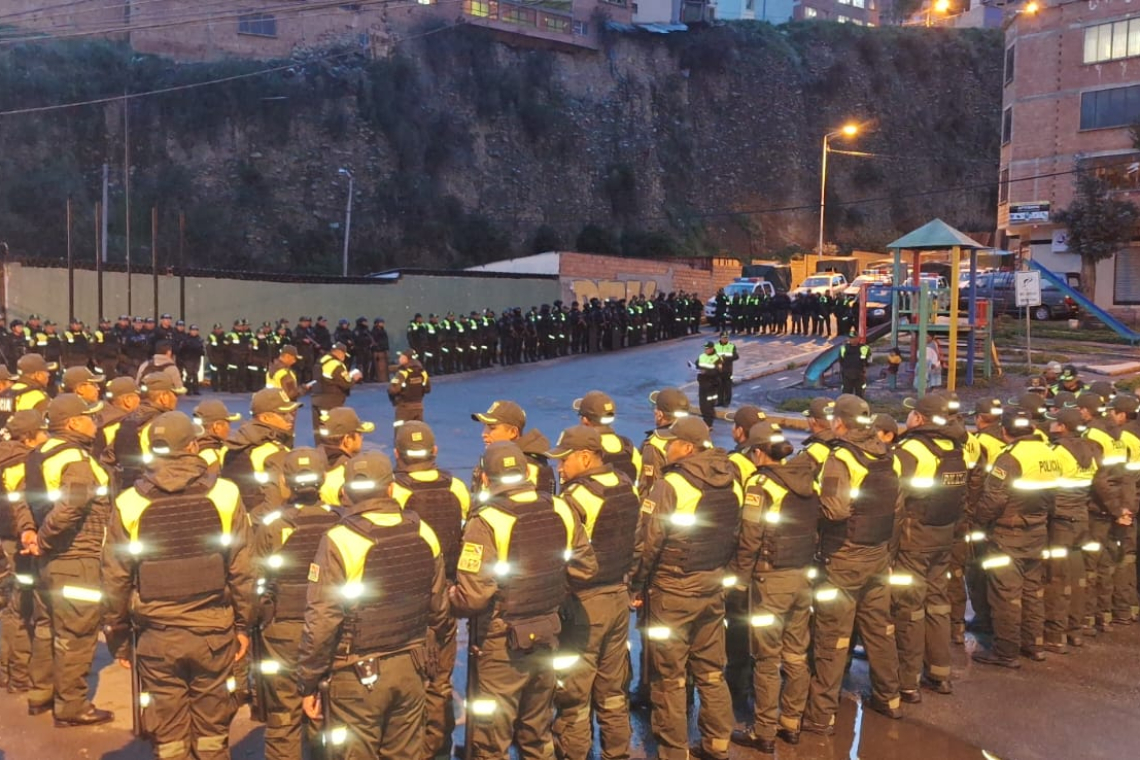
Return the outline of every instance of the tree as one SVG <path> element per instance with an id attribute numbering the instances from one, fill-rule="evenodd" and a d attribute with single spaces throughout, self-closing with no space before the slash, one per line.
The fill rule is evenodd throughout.
<path id="1" fill-rule="evenodd" d="M 561 250 L 562 245 L 561 238 L 556 230 L 551 226 L 544 224 L 537 228 L 530 241 L 530 253 L 535 254 Z"/>
<path id="2" fill-rule="evenodd" d="M 603 227 L 595 224 L 586 224 L 576 238 L 575 247 L 578 252 L 613 255 L 620 252 L 620 245 L 611 232 Z"/>
<path id="3" fill-rule="evenodd" d="M 1132 202 L 1110 197 L 1107 183 L 1092 172 L 1078 165 L 1075 198 L 1068 208 L 1059 211 L 1055 217 L 1068 228 L 1068 249 L 1081 257 L 1081 289 L 1090 300 L 1095 300 L 1096 286 L 1096 265 L 1101 261 L 1110 258 L 1131 241 L 1134 229 L 1140 218 L 1140 210 Z"/>

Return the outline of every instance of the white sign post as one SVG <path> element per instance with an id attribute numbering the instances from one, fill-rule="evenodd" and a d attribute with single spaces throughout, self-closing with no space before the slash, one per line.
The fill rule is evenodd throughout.
<path id="1" fill-rule="evenodd" d="M 1014 274 L 1014 279 L 1016 306 L 1026 308 L 1026 344 L 1028 371 L 1032 376 L 1033 364 L 1031 348 L 1031 309 L 1042 304 L 1040 272 L 1036 271 L 1019 271 Z"/>

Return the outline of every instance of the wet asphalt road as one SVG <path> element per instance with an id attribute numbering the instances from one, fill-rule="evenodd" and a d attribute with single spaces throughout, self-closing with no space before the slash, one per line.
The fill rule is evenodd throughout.
<path id="1" fill-rule="evenodd" d="M 857 758 L 868 760 L 964 760 L 969 759 L 1036 760 L 1127 757 L 1135 752 L 1136 708 L 1140 695 L 1139 626 L 1133 626 L 1090 641 L 1078 654 L 1050 657 L 1045 663 L 1024 663 L 1020 672 L 974 665 L 963 647 L 955 648 L 954 696 L 926 695 L 921 705 L 904 705 L 905 719 L 894 722 L 861 708 L 858 695 L 867 688 L 866 662 L 854 661 L 847 682 L 836 736 L 827 738 L 806 735 L 797 747 L 779 744 L 776 757 L 787 760 Z M 495 398 L 512 398 L 524 404 L 530 423 L 554 440 L 562 428 L 577 421 L 569 403 L 591 388 L 605 389 L 618 404 L 617 431 L 638 441 L 653 421 L 647 394 L 663 386 L 691 384 L 689 396 L 695 396 L 694 372 L 684 364 L 701 350 L 695 338 L 630 351 L 436 379 L 436 388 L 427 401 L 427 420 L 435 429 L 442 465 L 465 475 L 481 452 L 480 426 L 470 420 L 470 412 L 485 410 Z M 101 645 L 91 680 L 96 703 L 117 712 L 113 724 L 86 729 L 53 730 L 49 716 L 27 717 L 22 698 L 0 692 L 0 760 L 53 760 L 57 758 L 99 758 L 132 760 L 150 757 L 149 746 L 131 739 L 128 673 L 112 663 Z M 380 385 L 354 391 L 350 404 L 379 427 L 367 446 L 390 452 L 391 408 Z M 263 729 L 250 721 L 243 707 L 234 723 L 231 736 L 233 758 L 263 758 Z M 655 757 L 646 712 L 634 711 L 634 758 Z M 754 339 L 741 341 L 741 353 L 795 352 L 795 345 L 776 346 Z M 760 392 L 749 387 L 773 382 L 761 380 L 738 388 L 736 403 L 752 401 Z M 298 443 L 310 441 L 309 416 L 303 409 L 298 420 Z M 720 422 L 713 430 L 717 444 L 730 446 L 729 425 Z M 772 757 L 733 747 L 732 758 Z M 247 412 L 245 398 L 228 396 L 230 408 Z M 454 677 L 461 690 L 465 673 L 461 663 Z M 639 649 L 635 635 L 632 655 L 637 664 Z M 183 405 L 188 411 L 196 400 L 185 399 Z M 749 717 L 738 712 L 740 726 Z"/>

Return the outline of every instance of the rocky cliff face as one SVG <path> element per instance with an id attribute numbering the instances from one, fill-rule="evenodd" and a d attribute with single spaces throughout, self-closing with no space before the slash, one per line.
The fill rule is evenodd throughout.
<path id="1" fill-rule="evenodd" d="M 760 256 L 797 246 L 812 248 L 816 235 L 821 137 L 851 119 L 865 124 L 863 135 L 832 146 L 874 155 L 831 155 L 829 164 L 828 237 L 842 248 L 873 248 L 936 216 L 970 231 L 994 229 L 1002 65 L 1000 34 L 972 30 L 868 29 L 832 24 L 797 24 L 780 28 L 748 23 L 672 35 L 612 36 L 602 54 L 509 47 L 475 28 L 436 29 L 371 62 L 346 51 L 314 57 L 285 71 L 134 100 L 128 105 L 131 155 L 132 256 L 150 262 L 150 207 L 159 208 L 159 264 L 177 264 L 179 211 L 185 214 L 185 263 L 203 266 L 337 272 L 347 183 L 337 170 L 347 166 L 356 176 L 351 243 L 354 273 L 396 266 L 463 266 L 534 250 L 572 248 L 646 256 L 728 252 Z M 0 118 L 0 236 L 18 253 L 59 257 L 65 246 L 64 201 L 73 196 L 76 256 L 91 258 L 102 163 L 112 164 L 111 259 L 125 258 L 124 106 L 118 103 Z M 52 45 L 11 49 L 0 60 L 0 110 L 147 90 L 251 72 L 262 66 L 245 62 L 179 66 L 102 44 Z"/>

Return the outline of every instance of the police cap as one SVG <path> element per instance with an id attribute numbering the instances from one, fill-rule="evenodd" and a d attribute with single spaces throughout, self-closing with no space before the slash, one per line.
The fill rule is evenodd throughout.
<path id="1" fill-rule="evenodd" d="M 403 459 L 428 459 L 432 457 L 435 444 L 434 434 L 430 427 L 423 421 L 407 421 L 397 429 L 395 437 L 395 447 Z"/>
<path id="2" fill-rule="evenodd" d="M 811 400 L 807 409 L 802 412 L 805 417 L 819 421 L 825 421 L 830 420 L 833 403 L 831 399 L 824 397 L 816 397 Z"/>
<path id="3" fill-rule="evenodd" d="M 54 372 L 58 367 L 57 363 L 48 363 L 41 354 L 29 353 L 20 357 L 17 362 L 17 368 L 19 373 L 24 375 L 42 372 Z"/>
<path id="4" fill-rule="evenodd" d="M 602 391 L 592 390 L 583 397 L 573 401 L 572 407 L 580 416 L 598 424 L 608 425 L 613 423 L 615 419 L 616 409 L 613 399 Z"/>
<path id="5" fill-rule="evenodd" d="M 350 496 L 354 494 L 363 497 L 385 491 L 393 478 L 393 470 L 389 458 L 381 452 L 373 451 L 360 453 L 349 460 L 344 467 L 344 489 Z"/>
<path id="6" fill-rule="evenodd" d="M 507 400 L 496 400 L 485 413 L 472 413 L 472 419 L 487 425 L 505 424 L 514 426 L 520 431 L 524 430 L 526 423 L 526 413 L 517 403 Z"/>
<path id="7" fill-rule="evenodd" d="M 139 394 L 139 389 L 134 379 L 130 377 L 124 376 L 112 379 L 106 386 L 105 397 L 109 399 L 117 398 L 126 395 L 135 394 Z"/>
<path id="8" fill-rule="evenodd" d="M 680 440 L 688 442 L 699 448 L 711 448 L 710 432 L 708 426 L 699 418 L 690 416 L 678 419 L 668 426 L 657 431 L 658 436 L 666 440 Z"/>
<path id="9" fill-rule="evenodd" d="M 10 417 L 5 427 L 13 440 L 21 441 L 33 437 L 38 430 L 46 429 L 47 425 L 43 414 L 35 409 L 17 411 Z"/>
<path id="10" fill-rule="evenodd" d="M 77 395 L 70 393 L 64 393 L 59 395 L 49 403 L 47 411 L 47 418 L 49 426 L 53 429 L 59 429 L 70 419 L 84 415 L 91 416 L 97 414 L 102 408 L 102 404 L 98 403 L 90 405 Z"/>
<path id="11" fill-rule="evenodd" d="M 338 407 L 329 411 L 322 422 L 319 432 L 322 438 L 337 439 L 356 433 L 372 433 L 375 429 L 375 424 L 371 422 L 365 422 L 360 420 L 355 410 L 350 407 Z"/>
<path id="12" fill-rule="evenodd" d="M 560 436 L 555 446 L 547 452 L 547 456 L 558 459 L 565 457 L 576 451 L 592 451 L 600 454 L 603 450 L 601 435 L 595 428 L 583 425 L 577 425 L 564 430 Z"/>
<path id="13" fill-rule="evenodd" d="M 76 366 L 67 369 L 64 373 L 62 379 L 62 385 L 64 389 L 69 392 L 73 392 L 81 385 L 85 383 L 94 383 L 99 384 L 105 382 L 103 377 L 92 372 L 86 366 Z"/>
<path id="14" fill-rule="evenodd" d="M 194 413 L 197 423 L 204 425 L 209 425 L 215 422 L 224 420 L 233 422 L 241 419 L 240 413 L 230 413 L 223 401 L 216 399 L 207 399 L 198 404 L 194 409 Z"/>
<path id="15" fill-rule="evenodd" d="M 179 411 L 171 411 L 158 415 L 148 428 L 152 453 L 161 456 L 171 456 L 184 452 L 196 438 L 203 433 L 202 428 L 194 423 L 192 419 L 184 413 Z"/>
<path id="16" fill-rule="evenodd" d="M 282 463 L 282 472 L 289 487 L 305 490 L 314 490 L 319 488 L 324 481 L 327 468 L 327 460 L 324 453 L 318 449 L 309 447 L 302 447 L 291 451 L 287 453 Z"/>
<path id="17" fill-rule="evenodd" d="M 665 415 L 675 418 L 681 418 L 689 415 L 691 407 L 688 397 L 678 388 L 671 387 L 652 392 L 649 396 L 649 402 Z"/>
<path id="18" fill-rule="evenodd" d="M 485 450 L 481 460 L 481 469 L 492 482 L 503 485 L 512 485 L 525 482 L 527 473 L 527 460 L 521 449 L 515 443 L 504 441 L 491 443 Z"/>
<path id="19" fill-rule="evenodd" d="M 747 435 L 756 424 L 762 421 L 766 420 L 766 416 L 762 410 L 755 406 L 751 405 L 744 405 L 736 410 L 726 413 L 725 418 L 729 421 L 733 422 L 734 426 L 742 429 Z"/>

